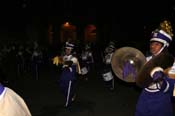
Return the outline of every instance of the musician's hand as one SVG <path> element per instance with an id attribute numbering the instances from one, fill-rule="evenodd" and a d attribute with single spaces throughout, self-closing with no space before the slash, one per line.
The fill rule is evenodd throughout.
<path id="1" fill-rule="evenodd" d="M 163 79 L 165 76 L 164 69 L 161 67 L 155 67 L 151 70 L 150 75 L 152 77 L 153 81 L 159 81 L 163 80 Z"/>
<path id="2" fill-rule="evenodd" d="M 162 80 L 165 76 L 164 72 L 162 71 L 158 71 L 154 72 L 153 76 L 152 74 L 153 81 L 155 81 Z"/>
<path id="3" fill-rule="evenodd" d="M 66 61 L 65 60 L 64 65 L 68 65 L 70 67 L 73 63 L 73 61 Z"/>

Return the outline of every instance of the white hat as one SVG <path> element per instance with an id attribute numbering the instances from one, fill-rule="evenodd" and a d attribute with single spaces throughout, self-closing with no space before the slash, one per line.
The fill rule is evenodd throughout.
<path id="1" fill-rule="evenodd" d="M 152 39 L 151 37 L 150 41 L 156 41 L 161 43 L 165 46 L 164 47 L 166 46 L 167 48 L 172 40 L 172 38 L 169 34 L 162 30 L 160 30 L 152 33 Z"/>
<path id="2" fill-rule="evenodd" d="M 66 41 L 66 45 L 65 48 L 70 49 L 74 49 L 74 44 L 67 42 Z"/>

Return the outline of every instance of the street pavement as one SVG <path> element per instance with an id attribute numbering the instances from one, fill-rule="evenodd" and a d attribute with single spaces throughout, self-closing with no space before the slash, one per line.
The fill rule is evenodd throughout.
<path id="1" fill-rule="evenodd" d="M 104 85 L 104 82 L 101 75 L 96 71 L 92 71 L 89 76 L 89 80 L 85 80 L 81 77 L 79 77 L 78 84 L 77 95 L 76 99 L 71 108 L 67 109 L 63 108 L 64 103 L 64 99 L 62 94 L 60 93 L 59 88 L 57 84 L 57 81 L 59 77 L 59 73 L 48 67 L 40 70 L 38 79 L 33 77 L 29 72 L 20 77 L 13 76 L 14 78 L 10 80 L 8 86 L 17 92 L 24 99 L 28 106 L 33 116 L 134 116 L 136 102 L 140 93 L 140 89 L 133 83 L 126 83 L 115 77 L 115 88 L 113 91 L 109 91 Z M 14 75 L 12 72 L 10 75 Z"/>

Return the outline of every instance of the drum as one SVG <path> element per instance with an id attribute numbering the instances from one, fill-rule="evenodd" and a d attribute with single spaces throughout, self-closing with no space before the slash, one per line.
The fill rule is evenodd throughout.
<path id="1" fill-rule="evenodd" d="M 111 71 L 108 72 L 103 74 L 102 74 L 104 82 L 105 81 L 109 81 L 113 79 L 113 76 Z"/>

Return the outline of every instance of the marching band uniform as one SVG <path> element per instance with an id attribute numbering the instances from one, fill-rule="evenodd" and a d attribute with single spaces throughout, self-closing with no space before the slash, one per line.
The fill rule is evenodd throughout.
<path id="1" fill-rule="evenodd" d="M 38 49 L 40 48 L 34 48 L 31 59 L 32 63 L 32 72 L 34 76 L 36 79 L 37 81 L 39 78 L 39 65 L 41 64 L 42 60 L 42 54 L 40 50 Z"/>
<path id="2" fill-rule="evenodd" d="M 24 53 L 23 46 L 20 46 L 16 55 L 17 65 L 17 72 L 18 76 L 22 76 L 22 75 L 24 72 L 24 64 L 25 66 L 24 57 Z"/>
<path id="3" fill-rule="evenodd" d="M 32 116 L 24 100 L 15 92 L 11 89 L 7 87 L 4 87 L 0 82 L 0 116 Z"/>
<path id="4" fill-rule="evenodd" d="M 102 74 L 104 82 L 105 82 L 106 87 L 110 89 L 111 90 L 115 89 L 114 88 L 114 78 L 112 72 L 111 62 L 112 56 L 115 50 L 115 47 L 113 42 L 110 42 L 108 46 L 106 47 L 104 53 L 105 51 L 104 55 L 105 54 L 103 61 L 104 63 L 104 73 Z"/>
<path id="5" fill-rule="evenodd" d="M 147 57 L 147 61 L 146 65 L 149 67 L 151 67 L 150 69 L 148 68 L 145 70 L 150 70 L 148 73 L 149 79 L 152 79 L 152 82 L 147 85 L 144 85 L 140 96 L 139 97 L 136 107 L 136 109 L 135 116 L 173 116 L 172 102 L 171 99 L 173 95 L 173 92 L 175 80 L 171 78 L 164 74 L 164 70 L 163 66 L 167 64 L 172 66 L 173 64 L 174 59 L 172 55 L 170 55 L 167 48 L 172 40 L 172 35 L 173 34 L 169 33 L 162 28 L 161 28 L 158 30 L 154 31 L 151 40 L 150 38 L 151 45 L 150 43 L 150 48 L 152 43 L 153 45 L 153 42 L 157 42 L 162 44 L 162 46 L 159 51 L 155 54 L 151 55 L 152 56 Z M 160 66 L 153 66 L 154 64 L 157 65 L 157 62 L 159 62 L 159 60 L 162 65 L 162 67 Z M 148 74 L 146 72 L 141 75 L 142 77 Z M 166 22 L 165 20 L 164 23 Z"/>
<path id="6" fill-rule="evenodd" d="M 65 107 L 69 107 L 74 100 L 75 98 L 76 93 L 74 92 L 76 92 L 76 88 L 77 74 L 80 74 L 81 73 L 80 68 L 79 62 L 77 58 L 74 56 L 72 54 L 74 45 L 69 43 L 66 43 L 66 47 L 65 48 L 70 50 L 72 52 L 67 54 L 66 53 L 68 51 L 65 51 L 65 54 L 63 57 L 63 66 L 60 78 L 59 79 L 59 85 L 60 89 L 63 94 L 65 98 Z"/>
<path id="7" fill-rule="evenodd" d="M 85 79 L 88 80 L 88 78 L 87 74 L 89 73 L 91 66 L 91 65 L 94 61 L 92 53 L 91 49 L 90 51 L 90 46 L 86 45 L 81 54 L 81 60 L 80 64 L 82 68 L 81 69 L 81 75 L 85 76 Z"/>

